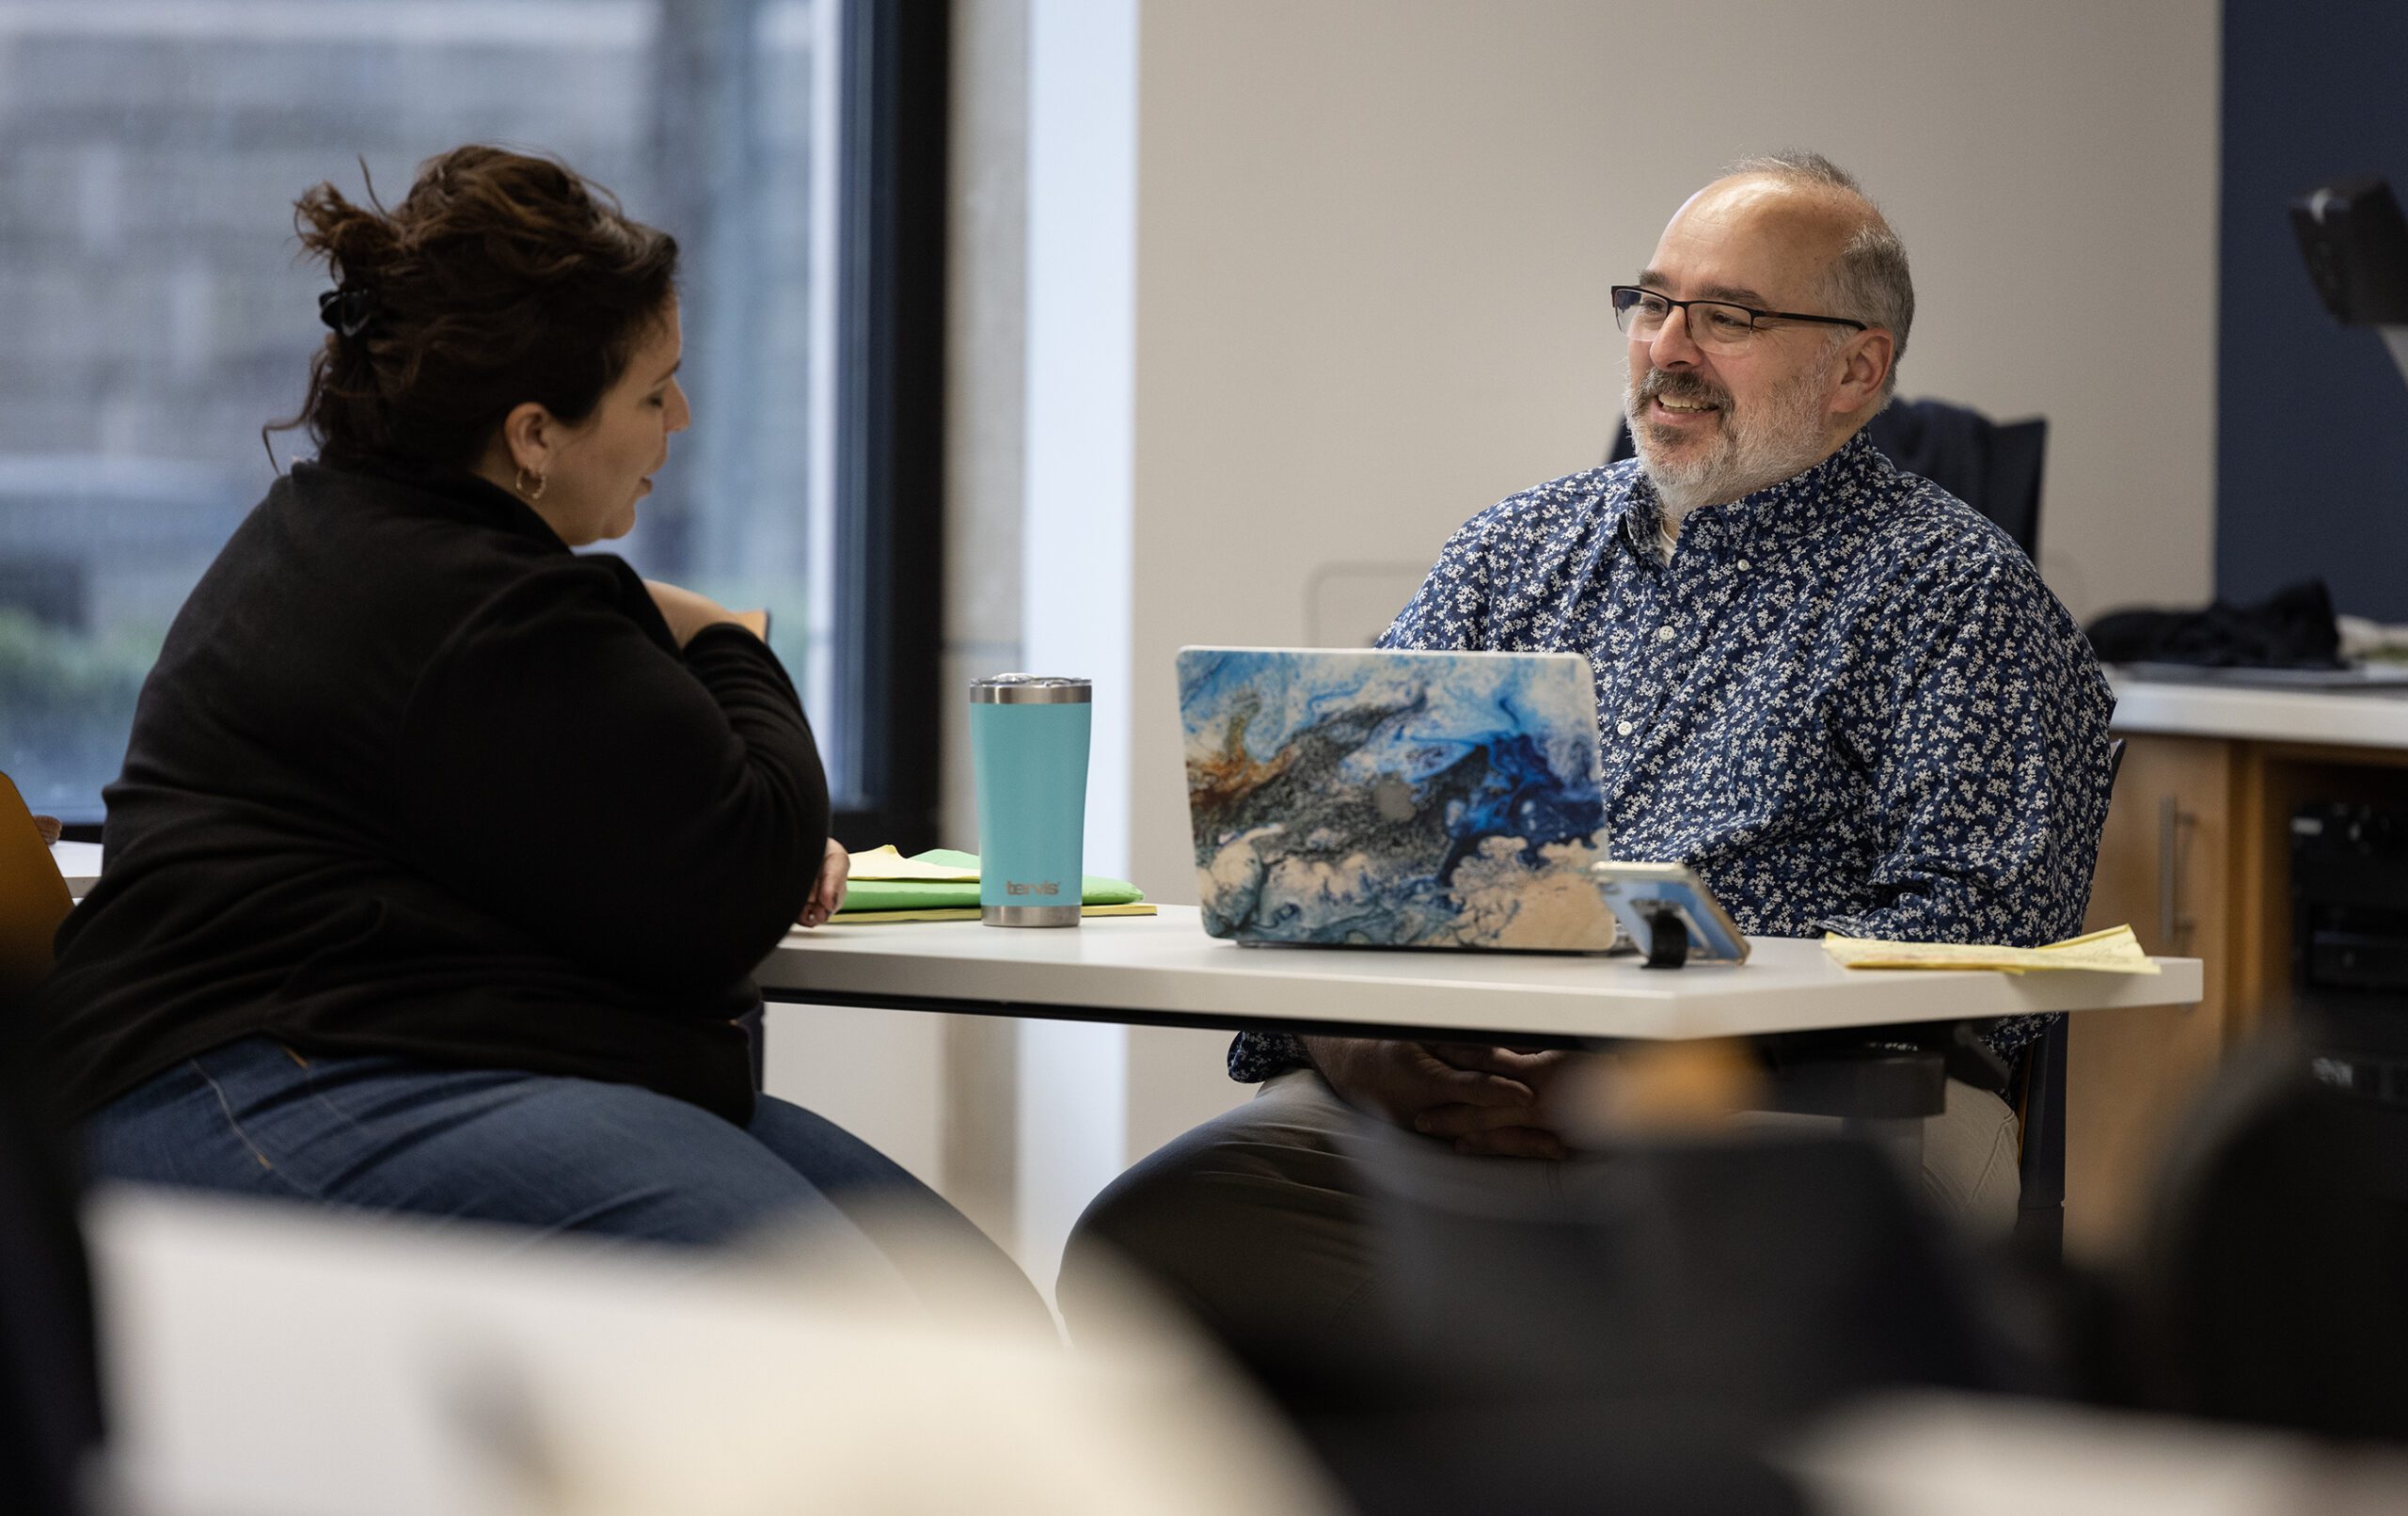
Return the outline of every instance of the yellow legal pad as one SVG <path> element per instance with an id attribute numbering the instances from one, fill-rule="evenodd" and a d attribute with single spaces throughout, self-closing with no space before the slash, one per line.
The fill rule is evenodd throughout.
<path id="1" fill-rule="evenodd" d="M 980 874 L 974 858 L 966 867 L 957 862 L 931 861 L 926 857 L 907 858 L 892 844 L 850 855 L 849 878 L 867 881 L 911 881 L 976 884 Z M 968 855 L 946 855 L 952 859 Z"/>
<path id="2" fill-rule="evenodd" d="M 2128 924 L 2034 949 L 1985 944 L 1932 943 L 1854 939 L 1828 933 L 1823 940 L 1827 954 L 1846 968 L 1872 970 L 1993 970 L 2018 973 L 2033 971 L 2077 970 L 2133 974 L 2158 974 L 2162 969 L 2143 951 Z"/>

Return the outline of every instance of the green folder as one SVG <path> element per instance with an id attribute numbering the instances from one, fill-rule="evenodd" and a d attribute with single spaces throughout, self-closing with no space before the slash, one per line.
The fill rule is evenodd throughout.
<path id="1" fill-rule="evenodd" d="M 980 905 L 978 882 L 945 882 L 912 880 L 851 880 L 839 909 L 844 914 L 966 908 L 974 910 Z M 1130 882 L 1089 875 L 1083 877 L 1082 906 L 1131 904 L 1144 900 L 1144 892 Z M 979 867 L 976 856 L 952 850 L 935 849 L 914 856 L 916 861 L 966 871 Z"/>

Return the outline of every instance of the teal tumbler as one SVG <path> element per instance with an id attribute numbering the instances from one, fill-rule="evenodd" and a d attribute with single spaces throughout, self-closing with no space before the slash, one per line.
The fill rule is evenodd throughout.
<path id="1" fill-rule="evenodd" d="M 993 926 L 1077 926 L 1081 917 L 1085 800 L 1091 728 L 1092 687 L 1087 679 L 1006 673 L 972 684 L 971 734 L 979 829 L 981 920 Z"/>

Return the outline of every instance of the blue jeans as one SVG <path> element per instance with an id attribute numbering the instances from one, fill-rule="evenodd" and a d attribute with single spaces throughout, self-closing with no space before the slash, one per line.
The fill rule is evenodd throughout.
<path id="1" fill-rule="evenodd" d="M 501 1069 L 444 1067 L 394 1057 L 304 1054 L 273 1038 L 259 1035 L 182 1062 L 98 1112 L 86 1125 L 87 1152 L 95 1176 L 642 1241 L 721 1244 L 770 1225 L 807 1226 L 819 1245 L 855 1255 L 877 1245 L 851 1219 L 866 1208 L 883 1216 L 902 1212 L 976 1274 L 993 1273 L 1040 1315 L 1044 1307 L 1010 1259 L 965 1218 L 882 1153 L 812 1112 L 764 1095 L 749 1126 L 738 1127 L 693 1104 L 633 1085 Z"/>

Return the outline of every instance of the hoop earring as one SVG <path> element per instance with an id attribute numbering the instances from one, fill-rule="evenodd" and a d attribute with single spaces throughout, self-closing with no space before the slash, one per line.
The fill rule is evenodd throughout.
<path id="1" fill-rule="evenodd" d="M 547 485 L 547 477 L 540 473 L 532 473 L 532 488 L 527 483 L 531 472 L 522 466 L 517 468 L 515 480 L 515 487 L 531 504 L 540 499 Z"/>

